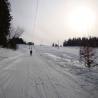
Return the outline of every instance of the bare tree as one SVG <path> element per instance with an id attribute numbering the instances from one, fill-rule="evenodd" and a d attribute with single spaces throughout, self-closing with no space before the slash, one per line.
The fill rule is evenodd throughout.
<path id="1" fill-rule="evenodd" d="M 8 35 L 8 39 L 17 38 L 18 38 L 23 34 L 24 30 L 23 29 L 19 27 L 15 28 L 16 27 L 11 27 L 10 30 L 10 34 Z"/>
<path id="2" fill-rule="evenodd" d="M 19 42 L 19 37 L 23 34 L 24 30 L 22 28 L 18 27 L 17 28 L 11 27 L 10 30 L 10 32 L 7 38 L 8 40 L 8 48 L 17 49 L 17 42 Z"/>
<path id="3" fill-rule="evenodd" d="M 80 47 L 80 61 L 85 63 L 85 66 L 89 68 L 93 66 L 96 66 L 96 59 L 95 52 L 95 48 L 87 46 L 84 46 Z"/>

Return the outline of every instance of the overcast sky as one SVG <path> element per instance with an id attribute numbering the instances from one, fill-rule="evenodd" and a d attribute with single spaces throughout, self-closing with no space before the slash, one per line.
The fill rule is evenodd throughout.
<path id="1" fill-rule="evenodd" d="M 97 17 L 98 13 L 98 0 L 38 0 L 38 10 L 35 8 L 37 8 L 37 0 L 9 0 L 11 3 L 11 8 L 12 12 L 11 13 L 13 17 L 13 21 L 12 21 L 14 26 L 18 26 L 24 29 L 25 31 L 23 35 L 21 36 L 27 41 L 33 41 L 40 44 L 50 44 L 53 42 L 57 42 L 58 40 L 61 42 L 71 37 L 76 37 L 81 36 L 79 37 L 86 36 L 90 36 L 90 35 L 94 36 L 98 36 L 98 21 Z M 84 26 L 82 19 L 79 19 L 83 16 L 84 21 L 87 21 Z M 36 11 L 36 9 L 37 10 L 37 14 Z M 36 17 L 36 21 L 35 18 L 35 16 Z M 80 17 L 75 17 L 78 16 Z M 87 25 L 90 24 L 89 26 Z M 73 18 L 74 16 L 74 20 Z M 79 9 L 81 10 L 78 10 Z M 37 18 L 36 16 L 37 15 Z"/>

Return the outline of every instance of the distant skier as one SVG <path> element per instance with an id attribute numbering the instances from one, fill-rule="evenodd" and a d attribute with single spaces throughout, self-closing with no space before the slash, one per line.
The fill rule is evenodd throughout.
<path id="1" fill-rule="evenodd" d="M 30 56 L 32 56 L 32 50 L 30 50 Z"/>

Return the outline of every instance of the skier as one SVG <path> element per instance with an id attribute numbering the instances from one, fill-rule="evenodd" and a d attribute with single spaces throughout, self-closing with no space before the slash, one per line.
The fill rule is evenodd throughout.
<path id="1" fill-rule="evenodd" d="M 32 56 L 32 50 L 30 50 L 30 56 Z"/>

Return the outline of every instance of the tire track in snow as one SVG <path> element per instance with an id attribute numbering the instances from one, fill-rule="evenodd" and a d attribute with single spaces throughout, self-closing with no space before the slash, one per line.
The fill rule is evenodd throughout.
<path id="1" fill-rule="evenodd" d="M 54 98 L 62 98 L 59 92 L 58 92 L 56 87 L 54 83 L 53 85 L 53 83 L 47 74 L 48 80 L 53 88 L 56 95 L 56 97 Z"/>
<path id="2" fill-rule="evenodd" d="M 0 72 L 4 71 L 2 70 L 9 66 L 12 65 L 14 64 L 12 63 L 14 63 L 18 60 L 24 55 L 22 54 L 20 55 L 8 58 L 2 61 L 0 61 Z"/>
<path id="3" fill-rule="evenodd" d="M 36 81 L 35 79 L 35 84 L 36 90 L 38 93 L 36 94 L 38 94 L 40 98 L 46 98 L 43 91 L 42 84 L 37 82 L 39 80 Z"/>
<path id="4" fill-rule="evenodd" d="M 16 63 L 20 61 L 20 56 L 23 56 L 21 55 L 17 55 L 19 56 L 11 57 L 0 62 L 0 65 L 3 65 L 1 66 L 0 67 L 0 98 L 9 98 L 8 95 L 7 91 L 8 92 L 7 90 L 9 90 L 13 88 L 13 83 L 15 82 L 15 78 L 13 73 L 16 71 L 11 69 L 15 64 L 16 66 Z"/>

